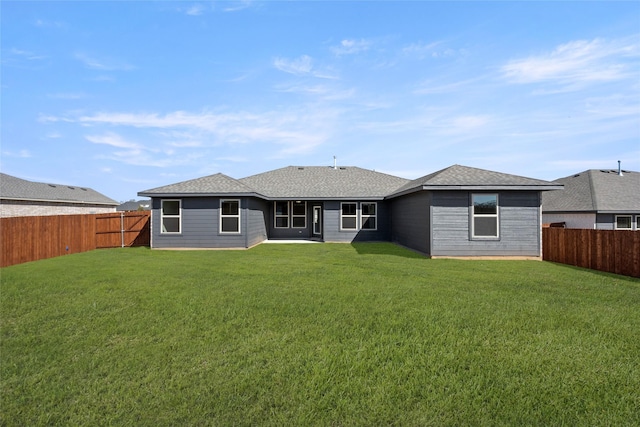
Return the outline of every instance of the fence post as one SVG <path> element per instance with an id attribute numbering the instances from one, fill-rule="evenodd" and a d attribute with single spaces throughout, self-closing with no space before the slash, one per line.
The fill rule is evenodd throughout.
<path id="1" fill-rule="evenodd" d="M 124 213 L 122 210 L 120 214 L 121 236 L 121 246 L 123 249 L 125 245 L 124 242 L 124 232 L 125 234 L 124 225 Z"/>

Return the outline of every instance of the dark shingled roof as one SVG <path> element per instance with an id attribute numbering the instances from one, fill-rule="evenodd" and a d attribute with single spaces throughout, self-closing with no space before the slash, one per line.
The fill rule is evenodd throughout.
<path id="1" fill-rule="evenodd" d="M 543 212 L 580 212 L 623 213 L 640 213 L 640 173 L 632 171 L 622 171 L 622 176 L 618 175 L 618 170 L 588 170 L 574 175 L 559 179 L 553 182 L 565 185 L 563 191 L 543 193 Z"/>
<path id="2" fill-rule="evenodd" d="M 141 196 L 152 196 L 156 197 L 166 195 L 170 196 L 189 195 L 221 195 L 244 194 L 252 194 L 256 192 L 251 188 L 237 180 L 221 173 L 212 175 L 146 190 L 138 193 Z"/>
<path id="3" fill-rule="evenodd" d="M 299 166 L 290 166 L 251 176 L 240 180 L 260 193 L 270 198 L 321 199 L 382 199 L 399 187 L 405 184 L 408 180 L 394 176 L 374 171 L 351 166 L 347 167 Z"/>
<path id="4" fill-rule="evenodd" d="M 139 192 L 139 196 L 164 197 L 172 197 L 202 195 L 252 195 L 266 199 L 286 199 L 309 200 L 336 199 L 380 200 L 390 196 L 394 197 L 415 191 L 456 189 L 471 190 L 498 190 L 503 189 L 546 190 L 561 189 L 561 185 L 540 180 L 456 165 L 412 181 L 395 176 L 353 166 L 343 167 L 311 166 L 290 166 L 254 175 L 237 180 L 221 173 Z"/>
<path id="5" fill-rule="evenodd" d="M 54 184 L 35 182 L 22 179 L 2 173 L 0 173 L 0 199 L 11 200 L 45 201 L 52 202 L 64 202 L 80 204 L 93 204 L 113 206 L 119 205 L 119 202 L 107 197 L 91 188 L 58 184 Z"/>
<path id="6" fill-rule="evenodd" d="M 449 167 L 414 180 L 406 184 L 394 192 L 393 196 L 397 196 L 415 191 L 426 190 L 442 190 L 451 189 L 474 190 L 497 190 L 520 189 L 543 190 L 553 190 L 563 188 L 557 184 L 546 181 L 498 172 L 464 166 L 458 165 L 454 165 Z"/>

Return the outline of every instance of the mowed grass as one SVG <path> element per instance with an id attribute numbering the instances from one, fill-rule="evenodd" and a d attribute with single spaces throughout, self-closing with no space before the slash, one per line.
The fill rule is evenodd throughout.
<path id="1" fill-rule="evenodd" d="M 152 251 L 146 248 L 101 250 L 4 268 L 1 272 L 1 421 L 1 425 L 279 425 L 591 425 L 640 425 L 640 280 L 536 261 L 488 261 L 430 260 L 391 244 L 321 244 L 313 245 L 261 245 L 247 251 Z"/>

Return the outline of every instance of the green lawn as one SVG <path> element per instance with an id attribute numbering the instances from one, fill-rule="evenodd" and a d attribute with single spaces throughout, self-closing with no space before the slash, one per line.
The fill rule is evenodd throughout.
<path id="1" fill-rule="evenodd" d="M 488 261 L 430 260 L 391 244 L 318 244 L 314 245 L 261 245 L 247 251 L 152 251 L 146 248 L 101 250 L 9 267 L 1 270 L 0 425 L 11 425 L 339 425 L 640 425 L 640 280 L 536 261 Z"/>

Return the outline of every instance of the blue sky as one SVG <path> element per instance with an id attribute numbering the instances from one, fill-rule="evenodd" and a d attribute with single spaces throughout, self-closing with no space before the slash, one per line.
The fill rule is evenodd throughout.
<path id="1" fill-rule="evenodd" d="M 184 2 L 1 1 L 1 171 L 29 180 L 90 187 L 120 201 L 136 198 L 137 191 L 220 172 L 238 178 L 289 165 L 332 165 L 334 155 L 341 166 L 358 166 L 413 179 L 454 164 L 459 164 L 550 180 L 593 168 L 616 168 L 619 159 L 625 169 L 640 171 L 640 2 L 470 2 L 298 1 Z"/>

